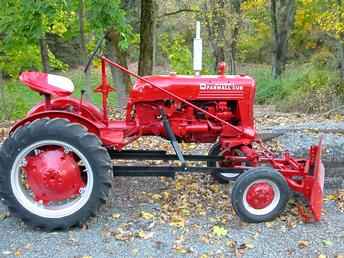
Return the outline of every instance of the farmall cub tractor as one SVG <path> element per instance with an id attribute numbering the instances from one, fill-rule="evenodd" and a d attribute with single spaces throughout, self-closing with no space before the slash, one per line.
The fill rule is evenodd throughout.
<path id="1" fill-rule="evenodd" d="M 280 158 L 263 145 L 256 133 L 253 110 L 256 87 L 255 82 L 251 77 L 243 75 L 225 76 L 225 65 L 220 63 L 218 75 L 206 76 L 179 76 L 175 75 L 141 77 L 101 55 L 102 80 L 96 91 L 102 94 L 102 110 L 85 100 L 71 97 L 74 89 L 72 81 L 64 77 L 37 72 L 23 72 L 19 79 L 32 90 L 44 96 L 44 101 L 33 107 L 26 117 L 14 125 L 0 150 L 0 195 L 12 214 L 20 218 L 27 224 L 47 230 L 64 229 L 85 222 L 108 197 L 113 176 L 174 176 L 176 172 L 210 172 L 219 182 L 235 180 L 231 195 L 232 207 L 243 221 L 255 223 L 272 220 L 284 210 L 291 191 L 302 194 L 307 201 L 314 220 L 320 220 L 323 195 L 324 167 L 321 161 L 321 143 L 310 148 L 308 159 L 298 159 L 291 157 L 286 151 Z M 109 120 L 107 109 L 108 94 L 114 89 L 109 85 L 106 75 L 108 65 L 121 70 L 137 79 L 129 97 L 124 120 Z M 175 152 L 174 156 L 163 151 L 148 151 L 126 150 L 123 147 L 143 136 L 159 136 L 170 141 Z M 180 160 L 180 166 L 116 166 L 117 159 L 146 160 Z M 179 142 L 194 143 L 213 143 L 208 155 L 183 155 L 179 146 Z M 188 161 L 207 161 L 207 167 L 188 167 Z M 200 53 L 196 51 L 196 66 Z M 195 40 L 196 49 L 199 42 L 199 38 Z M 95 56 L 96 50 L 90 60 Z"/>

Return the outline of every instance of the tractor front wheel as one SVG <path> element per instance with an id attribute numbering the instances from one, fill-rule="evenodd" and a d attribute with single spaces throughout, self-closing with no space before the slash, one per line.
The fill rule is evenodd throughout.
<path id="1" fill-rule="evenodd" d="M 111 184 L 112 172 L 112 166 L 110 157 L 106 149 L 102 145 L 97 136 L 88 132 L 78 124 L 73 124 L 63 119 L 40 119 L 19 128 L 7 138 L 0 150 L 0 197 L 4 199 L 5 203 L 13 215 L 20 218 L 26 223 L 32 226 L 41 228 L 48 231 L 58 229 L 65 229 L 85 222 L 107 198 Z"/>
<path id="2" fill-rule="evenodd" d="M 230 181 L 233 181 L 237 179 L 240 174 L 235 172 L 230 173 L 226 172 L 212 172 L 212 176 L 218 183 L 222 184 L 226 184 Z M 208 161 L 207 164 L 208 167 L 215 167 L 219 168 L 221 167 L 225 167 L 229 168 L 235 165 L 244 165 L 242 166 L 249 165 L 247 162 L 238 162 L 227 164 L 221 161 L 215 162 L 217 161 Z M 215 143 L 210 149 L 208 153 L 209 156 L 218 156 L 222 155 L 221 150 L 221 146 L 219 143 Z M 232 156 L 244 156 L 244 155 L 240 150 L 239 148 L 234 148 L 230 150 Z"/>
<path id="3" fill-rule="evenodd" d="M 278 216 L 285 208 L 289 198 L 289 188 L 287 183 L 281 174 L 269 167 L 260 167 L 251 169 L 243 173 L 236 181 L 233 188 L 231 197 L 232 205 L 238 216 L 244 221 L 251 223 L 258 223 L 272 220 Z"/>

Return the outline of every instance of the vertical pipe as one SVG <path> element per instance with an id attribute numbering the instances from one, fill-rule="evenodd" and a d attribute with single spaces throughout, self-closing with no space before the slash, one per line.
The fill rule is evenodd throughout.
<path id="1" fill-rule="evenodd" d="M 197 21 L 196 24 L 196 36 L 193 43 L 194 50 L 193 51 L 193 68 L 196 76 L 200 75 L 200 73 L 202 69 L 202 54 L 203 46 L 201 36 L 201 25 L 199 21 Z"/>
<path id="2" fill-rule="evenodd" d="M 102 72 L 102 85 L 101 89 L 102 95 L 102 103 L 103 115 L 103 119 L 105 124 L 108 125 L 108 121 L 107 104 L 107 100 L 109 92 L 109 87 L 107 79 L 106 68 L 106 63 L 104 59 L 101 60 Z"/>

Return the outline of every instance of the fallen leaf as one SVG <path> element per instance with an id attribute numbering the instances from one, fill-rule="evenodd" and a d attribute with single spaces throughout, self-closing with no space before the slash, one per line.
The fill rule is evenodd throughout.
<path id="1" fill-rule="evenodd" d="M 338 191 L 336 194 L 337 198 L 336 199 L 336 204 L 339 210 L 343 212 L 344 212 L 344 191 L 342 190 L 343 191 Z"/>
<path id="2" fill-rule="evenodd" d="M 316 258 L 327 258 L 327 256 L 323 254 L 321 254 Z"/>
<path id="3" fill-rule="evenodd" d="M 231 248 L 235 248 L 236 246 L 236 241 L 232 240 L 229 240 L 227 243 L 227 245 Z"/>
<path id="4" fill-rule="evenodd" d="M 9 213 L 5 212 L 6 213 L 0 213 L 0 221 L 3 220 L 4 220 L 9 217 Z"/>
<path id="5" fill-rule="evenodd" d="M 201 242 L 206 243 L 204 244 L 209 244 L 210 241 L 208 237 L 206 236 L 202 236 L 201 238 Z"/>
<path id="6" fill-rule="evenodd" d="M 298 247 L 301 249 L 305 248 L 309 246 L 309 241 L 307 240 L 302 240 L 298 241 Z"/>
<path id="7" fill-rule="evenodd" d="M 172 216 L 171 220 L 170 225 L 180 228 L 185 226 L 185 219 L 182 217 L 175 215 L 173 216 Z"/>
<path id="8" fill-rule="evenodd" d="M 113 219 L 118 219 L 122 216 L 118 213 L 113 213 L 112 216 Z"/>
<path id="9" fill-rule="evenodd" d="M 161 199 L 163 197 L 159 194 L 153 194 L 152 197 L 152 199 L 156 201 Z"/>
<path id="10" fill-rule="evenodd" d="M 274 223 L 272 222 L 265 222 L 266 227 L 271 228 L 273 227 Z"/>
<path id="11" fill-rule="evenodd" d="M 224 228 L 220 226 L 216 225 L 214 226 L 212 231 L 215 236 L 219 237 L 223 237 L 227 235 L 228 234 L 228 230 L 227 230 Z"/>
<path id="12" fill-rule="evenodd" d="M 148 233 L 142 230 L 141 230 L 137 232 L 137 235 L 138 237 L 146 240 L 152 238 L 154 233 L 152 232 L 148 232 Z"/>
<path id="13" fill-rule="evenodd" d="M 136 256 L 139 252 L 139 250 L 137 249 L 132 249 L 131 252 L 133 256 Z"/>
<path id="14" fill-rule="evenodd" d="M 253 249 L 254 247 L 255 246 L 251 243 L 250 242 L 246 242 L 245 244 L 248 249 Z"/>
<path id="15" fill-rule="evenodd" d="M 203 254 L 198 258 L 208 258 L 209 257 L 208 254 Z"/>
<path id="16" fill-rule="evenodd" d="M 22 255 L 20 251 L 21 250 L 17 250 L 15 253 L 16 258 L 17 257 L 20 257 Z"/>
<path id="17" fill-rule="evenodd" d="M 148 212 L 142 211 L 141 213 L 141 217 L 144 219 L 149 220 L 153 220 L 154 219 L 154 215 L 153 214 Z"/>
<path id="18" fill-rule="evenodd" d="M 123 241 L 127 241 L 131 239 L 133 235 L 133 233 L 129 231 L 125 230 L 120 227 L 121 228 L 118 228 L 114 234 L 114 237 L 118 240 Z"/>
<path id="19" fill-rule="evenodd" d="M 326 196 L 325 200 L 330 200 L 335 201 L 337 199 L 337 195 L 333 194 L 330 194 Z"/>
<path id="20" fill-rule="evenodd" d="M 191 253 L 191 250 L 190 249 L 185 247 L 180 244 L 175 244 L 177 245 L 173 245 L 175 246 L 173 247 L 176 252 L 180 254 L 184 254 Z"/>
<path id="21" fill-rule="evenodd" d="M 334 243 L 330 240 L 323 240 L 322 242 L 325 246 L 329 247 L 327 246 L 332 246 L 333 244 Z"/>

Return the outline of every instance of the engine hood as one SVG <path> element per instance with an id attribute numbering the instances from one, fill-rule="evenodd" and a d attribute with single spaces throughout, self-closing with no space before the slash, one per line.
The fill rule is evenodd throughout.
<path id="1" fill-rule="evenodd" d="M 192 100 L 214 100 L 218 99 L 229 100 L 238 100 L 252 97 L 255 93 L 255 82 L 251 77 L 243 75 L 228 76 L 176 76 L 172 75 L 166 76 L 158 75 L 160 76 L 149 76 L 143 77 L 148 81 L 177 95 L 185 99 Z M 143 81 L 139 79 L 135 84 L 131 93 L 131 99 L 134 102 L 162 100 L 170 98 L 167 94 Z"/>

